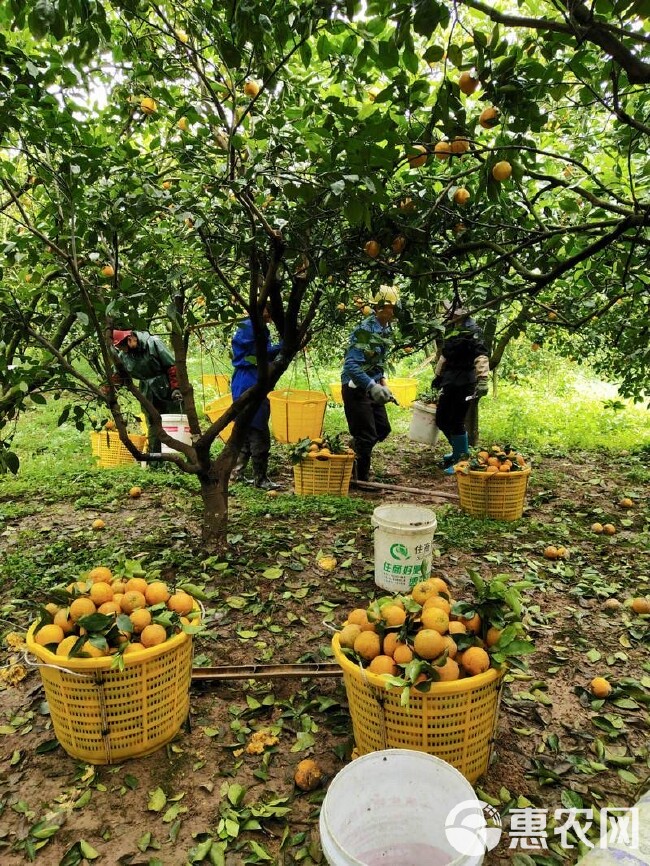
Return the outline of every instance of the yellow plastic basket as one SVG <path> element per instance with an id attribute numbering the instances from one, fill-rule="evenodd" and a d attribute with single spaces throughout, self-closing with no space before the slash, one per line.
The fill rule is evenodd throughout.
<path id="1" fill-rule="evenodd" d="M 524 503 L 530 472 L 530 466 L 520 471 L 488 474 L 483 472 L 471 471 L 465 473 L 456 471 L 456 476 L 461 510 L 473 517 L 507 521 L 517 520 L 522 517 Z"/>
<path id="2" fill-rule="evenodd" d="M 338 403 L 343 403 L 342 394 L 342 386 L 340 382 L 335 383 L 329 383 L 329 389 L 333 400 Z"/>
<path id="3" fill-rule="evenodd" d="M 94 764 L 113 764 L 129 758 L 147 755 L 169 742 L 179 731 L 189 712 L 189 693 L 192 669 L 192 637 L 181 632 L 161 645 L 135 652 L 125 657 L 125 670 L 111 669 L 112 657 L 73 659 L 57 656 L 33 641 L 33 636 L 37 623 L 28 630 L 26 641 L 28 649 L 41 663 L 39 669 L 56 737 L 70 757 Z"/>
<path id="4" fill-rule="evenodd" d="M 122 465 L 134 464 L 135 459 L 121 441 L 117 431 L 100 430 L 90 432 L 92 456 L 98 459 L 98 465 L 103 468 L 109 468 Z M 146 435 L 138 434 L 130 434 L 129 438 L 140 451 L 144 451 L 147 439 Z"/>
<path id="5" fill-rule="evenodd" d="M 504 672 L 492 668 L 480 675 L 451 682 L 434 683 L 427 694 L 411 689 L 408 706 L 401 706 L 401 688 L 388 688 L 384 679 L 360 667 L 345 656 L 340 647 L 338 635 L 333 635 L 332 646 L 335 659 L 341 667 L 351 716 L 356 747 L 360 755 L 390 748 L 410 749 L 437 756 L 455 767 L 473 784 L 488 768 L 496 727 Z"/>
<path id="6" fill-rule="evenodd" d="M 202 384 L 206 387 L 214 388 L 219 396 L 229 393 L 230 387 L 230 377 L 222 374 L 204 374 L 202 377 Z"/>
<path id="7" fill-rule="evenodd" d="M 323 494 L 338 495 L 348 495 L 355 455 L 350 453 L 340 455 L 333 455 L 325 459 L 305 457 L 293 466 L 295 493 L 299 495 L 319 495 Z"/>
<path id="8" fill-rule="evenodd" d="M 228 393 L 205 405 L 204 410 L 206 415 L 212 423 L 217 421 L 232 404 L 232 395 Z M 232 433 L 234 421 L 225 427 L 220 433 L 219 436 L 224 443 L 228 441 Z"/>
<path id="9" fill-rule="evenodd" d="M 325 392 L 303 390 L 282 390 L 269 393 L 272 432 L 276 440 L 284 444 L 295 443 L 306 438 L 317 438 L 321 436 L 327 400 Z"/>
<path id="10" fill-rule="evenodd" d="M 409 407 L 416 399 L 418 384 L 417 379 L 411 378 L 396 378 L 387 380 L 387 386 L 395 397 L 399 405 L 405 407 Z"/>

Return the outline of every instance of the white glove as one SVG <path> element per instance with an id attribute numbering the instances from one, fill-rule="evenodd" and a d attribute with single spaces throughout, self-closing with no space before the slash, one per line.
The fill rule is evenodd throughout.
<path id="1" fill-rule="evenodd" d="M 368 388 L 368 393 L 371 399 L 374 402 L 382 405 L 387 403 L 394 399 L 390 389 L 386 386 L 380 385 L 375 383 Z"/>

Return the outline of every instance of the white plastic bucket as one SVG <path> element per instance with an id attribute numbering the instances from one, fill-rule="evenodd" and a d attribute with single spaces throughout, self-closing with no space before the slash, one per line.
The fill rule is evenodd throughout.
<path id="1" fill-rule="evenodd" d="M 480 834 L 486 823 L 481 804 L 468 781 L 453 767 L 437 757 L 413 750 L 391 749 L 371 753 L 356 759 L 337 774 L 330 784 L 321 808 L 319 826 L 323 853 L 330 866 L 458 866 L 477 866 L 482 863 L 486 836 Z M 487 835 L 491 848 L 496 840 Z"/>
<path id="2" fill-rule="evenodd" d="M 434 446 L 436 445 L 439 435 L 439 431 L 436 425 L 436 405 L 428 405 L 417 401 L 412 404 L 412 413 L 409 431 L 409 439 L 413 441 Z"/>
<path id="3" fill-rule="evenodd" d="M 374 532 L 375 584 L 391 592 L 407 592 L 411 586 L 429 577 L 431 570 L 433 538 L 437 525 L 436 515 L 431 509 L 405 504 L 382 505 L 374 510 L 371 520 Z"/>
<path id="4" fill-rule="evenodd" d="M 184 444 L 191 445 L 192 441 L 190 429 L 187 416 L 183 414 L 161 414 L 161 424 L 163 429 L 171 436 Z M 161 453 L 175 453 L 175 449 L 168 446 L 165 443 L 161 443 Z"/>

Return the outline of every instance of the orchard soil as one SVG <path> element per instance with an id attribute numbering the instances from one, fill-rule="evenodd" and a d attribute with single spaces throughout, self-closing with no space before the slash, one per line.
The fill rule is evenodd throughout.
<path id="1" fill-rule="evenodd" d="M 649 783 L 648 720 L 650 669 L 647 653 L 650 617 L 636 616 L 625 605 L 610 614 L 603 609 L 604 599 L 649 595 L 648 474 L 641 456 L 628 456 L 616 472 L 602 455 L 536 457 L 523 520 L 511 524 L 472 520 L 459 512 L 457 502 L 401 493 L 352 491 L 349 500 L 294 497 L 289 462 L 275 456 L 275 478 L 282 486 L 275 498 L 241 483 L 233 488 L 229 549 L 223 556 L 207 556 L 200 548 L 195 495 L 142 473 L 142 498 L 122 496 L 96 507 L 85 489 L 85 504 L 56 498 L 1 523 L 0 553 L 7 568 L 1 584 L 2 634 L 24 630 L 50 585 L 67 582 L 94 564 L 116 565 L 120 556 L 140 559 L 146 568 L 158 568 L 168 582 L 190 581 L 206 593 L 205 634 L 195 641 L 195 664 L 206 666 L 330 661 L 331 628 L 376 594 L 370 514 L 382 502 L 416 501 L 434 508 L 438 517 L 434 571 L 450 582 L 455 598 L 471 598 L 468 566 L 487 577 L 501 572 L 526 581 L 524 619 L 537 647 L 526 674 L 509 675 L 502 703 L 492 765 L 477 787 L 500 805 L 505 833 L 484 863 L 574 863 L 579 849 L 563 850 L 549 828 L 550 851 L 508 849 L 511 810 L 532 807 L 554 811 L 571 806 L 631 805 Z M 82 863 L 80 843 L 98 863 L 182 865 L 188 863 L 323 863 L 318 834 L 318 812 L 329 780 L 349 761 L 354 742 L 341 679 L 313 677 L 194 683 L 189 724 L 169 746 L 148 757 L 109 767 L 89 767 L 71 759 L 56 743 L 36 668 L 28 668 L 27 676 L 12 684 L 0 683 L 0 862 L 5 866 L 26 863 L 38 821 L 55 828 L 35 855 L 37 863 Z M 433 466 L 432 454 L 403 441 L 376 458 L 377 480 L 454 493 L 456 484 Z M 309 794 L 298 790 L 292 781 L 297 763 L 312 756 L 322 767 L 325 783 Z M 586 688 L 596 675 L 606 676 L 616 688 L 607 702 L 592 700 Z M 246 753 L 252 732 L 269 729 L 279 738 L 261 754 Z M 24 658 L 3 641 L 4 672 L 18 670 Z M 550 562 L 542 555 L 547 544 L 567 546 L 569 560 Z M 592 534 L 589 527 L 595 521 L 615 523 L 618 532 L 609 538 Z M 337 568 L 326 574 L 317 565 L 319 551 L 336 556 Z M 106 521 L 103 533 L 89 530 L 96 516 Z M 636 503 L 627 511 L 617 504 L 624 494 Z"/>

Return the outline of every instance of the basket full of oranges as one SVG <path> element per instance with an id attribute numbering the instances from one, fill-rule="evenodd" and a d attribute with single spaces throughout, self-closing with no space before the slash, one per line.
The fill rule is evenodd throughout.
<path id="1" fill-rule="evenodd" d="M 43 607 L 26 635 L 27 650 L 37 659 L 56 737 L 70 756 L 94 764 L 109 764 L 151 753 L 173 739 L 188 716 L 192 661 L 192 636 L 200 630 L 200 612 L 194 598 L 186 592 L 173 591 L 154 575 L 147 578 L 138 563 L 130 563 L 131 575 L 115 576 L 108 567 L 98 566 L 67 587 L 53 592 L 54 600 Z"/>
<path id="2" fill-rule="evenodd" d="M 304 439 L 295 445 L 290 455 L 293 465 L 295 493 L 299 495 L 319 495 L 326 494 L 347 496 L 353 469 L 355 455 L 352 449 L 343 445 L 339 434 L 335 436 L 311 438 Z"/>
<path id="3" fill-rule="evenodd" d="M 522 516 L 528 482 L 531 470 L 524 457 L 511 445 L 500 446 L 495 444 L 488 448 L 471 449 L 468 459 L 459 461 L 455 466 L 455 472 L 458 488 L 461 510 L 474 517 L 508 521 L 518 519 Z"/>

